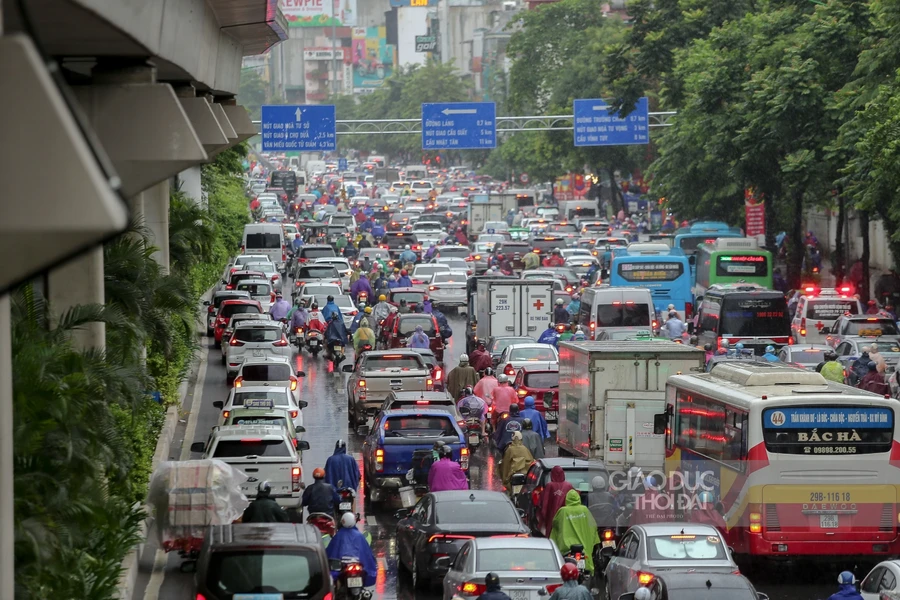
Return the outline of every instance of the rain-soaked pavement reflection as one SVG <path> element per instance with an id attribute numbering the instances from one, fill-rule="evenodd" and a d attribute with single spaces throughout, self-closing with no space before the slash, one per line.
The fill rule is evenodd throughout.
<path id="1" fill-rule="evenodd" d="M 311 484 L 313 468 L 324 465 L 338 438 L 348 440 L 348 449 L 359 461 L 363 438 L 349 431 L 347 419 L 346 374 L 332 372 L 331 365 L 321 357 L 315 358 L 303 353 L 295 356 L 297 368 L 307 372 L 302 382 L 304 399 L 310 404 L 303 412 L 306 433 L 304 437 L 312 447 L 303 457 L 305 481 Z M 772 600 L 814 600 L 826 598 L 836 591 L 837 573 L 853 565 L 821 566 L 786 565 L 765 567 L 745 572 L 760 592 L 767 593 Z M 427 591 L 413 590 L 410 582 L 398 576 L 394 510 L 388 509 L 373 515 L 365 514 L 362 500 L 356 506 L 373 538 L 373 546 L 379 567 L 374 597 L 388 599 L 422 600 L 442 597 L 438 586 Z M 198 381 L 193 393 L 193 401 L 201 404 L 193 434 L 185 432 L 185 421 L 179 429 L 171 456 L 176 459 L 181 455 L 180 443 L 205 440 L 211 427 L 216 424 L 217 413 L 211 402 L 226 397 L 225 373 L 219 349 L 214 349 L 210 338 L 206 368 L 200 371 L 204 381 Z M 146 552 L 142 560 L 136 598 L 186 599 L 190 597 L 191 575 L 180 573 L 178 556 L 156 554 Z M 483 445 L 473 455 L 470 470 L 473 485 L 483 489 L 502 489 L 495 474 L 497 460 Z M 451 338 L 449 350 L 446 354 L 447 366 L 453 368 L 464 348 L 465 318 L 449 316 L 453 330 L 460 336 Z M 861 565 L 854 570 L 859 578 L 865 575 L 868 567 Z M 554 445 L 548 449 L 547 456 L 556 456 L 556 449 Z M 155 575 L 153 567 L 154 559 L 157 567 Z"/>

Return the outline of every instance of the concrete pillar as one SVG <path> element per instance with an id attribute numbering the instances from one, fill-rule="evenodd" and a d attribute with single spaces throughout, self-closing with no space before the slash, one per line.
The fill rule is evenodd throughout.
<path id="1" fill-rule="evenodd" d="M 149 188 L 142 193 L 145 225 L 149 228 L 153 235 L 153 244 L 159 250 L 152 256 L 168 273 L 170 266 L 169 243 L 169 199 L 170 187 L 169 180 L 165 180 Z"/>
<path id="2" fill-rule="evenodd" d="M 207 204 L 202 194 L 201 177 L 201 166 L 196 166 L 185 170 L 178 174 L 178 178 L 181 185 L 179 190 L 196 203 L 206 208 Z"/>
<path id="3" fill-rule="evenodd" d="M 98 245 L 50 272 L 48 276 L 48 297 L 53 315 L 57 318 L 75 305 L 98 304 L 105 304 L 103 247 Z M 75 345 L 82 348 L 105 348 L 105 323 L 99 322 L 86 324 L 74 332 L 72 338 Z"/>

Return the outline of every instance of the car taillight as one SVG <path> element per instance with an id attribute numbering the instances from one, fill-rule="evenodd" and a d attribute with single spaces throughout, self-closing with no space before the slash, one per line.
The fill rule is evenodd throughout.
<path id="1" fill-rule="evenodd" d="M 603 540 L 606 541 L 612 540 L 614 537 L 614 531 L 610 529 L 607 529 L 603 531 Z"/>
<path id="2" fill-rule="evenodd" d="M 806 333 L 806 318 L 802 316 L 800 324 L 800 335 L 805 337 Z"/>
<path id="3" fill-rule="evenodd" d="M 528 391 L 525 389 L 521 388 L 517 390 L 517 395 L 521 398 L 523 398 L 528 395 Z"/>
<path id="4" fill-rule="evenodd" d="M 384 450 L 379 448 L 380 449 L 376 449 L 375 458 L 376 472 L 384 472 Z"/>
<path id="5" fill-rule="evenodd" d="M 762 529 L 761 520 L 761 513 L 757 512 L 750 512 L 749 516 L 750 520 L 750 533 L 761 533 Z"/>
<path id="6" fill-rule="evenodd" d="M 364 379 L 360 379 L 358 383 L 358 387 L 361 388 L 365 388 L 366 386 L 366 380 Z"/>
<path id="7" fill-rule="evenodd" d="M 457 586 L 457 591 L 464 596 L 471 596 L 476 597 L 481 595 L 486 592 L 487 589 L 485 584 L 471 582 L 467 582 Z"/>
<path id="8" fill-rule="evenodd" d="M 433 386 L 434 382 L 433 379 L 429 378 L 427 379 L 426 380 L 426 391 L 433 391 Z"/>
<path id="9" fill-rule="evenodd" d="M 208 313 L 210 314 L 214 313 L 215 309 L 215 306 L 211 305 L 208 308 Z"/>
<path id="10" fill-rule="evenodd" d="M 299 410 L 291 410 L 290 413 L 292 419 L 295 418 L 297 418 L 299 414 Z"/>
<path id="11" fill-rule="evenodd" d="M 299 492 L 301 489 L 301 467 L 292 467 L 291 475 L 292 479 L 292 492 Z"/>
<path id="12" fill-rule="evenodd" d="M 279 279 L 279 275 L 277 274 L 273 274 L 271 278 L 271 279 L 273 282 Z"/>
<path id="13" fill-rule="evenodd" d="M 511 376 L 515 375 L 515 370 L 512 366 L 511 364 L 507 364 L 505 370 L 504 368 L 504 372 L 507 376 Z"/>
<path id="14" fill-rule="evenodd" d="M 441 367 L 436 367 L 433 374 L 433 379 L 436 381 L 441 381 L 443 373 Z"/>
<path id="15" fill-rule="evenodd" d="M 685 302 L 685 307 L 684 311 L 685 317 L 686 320 L 691 318 L 693 314 L 693 307 L 692 302 Z"/>
<path id="16" fill-rule="evenodd" d="M 287 338 L 283 335 L 279 341 L 273 343 L 273 346 L 280 347 L 284 347 L 288 346 L 288 342 Z"/>
<path id="17" fill-rule="evenodd" d="M 228 410 L 223 410 L 222 415 L 223 415 L 223 419 L 227 419 L 229 417 L 230 413 L 230 411 Z"/>
<path id="18" fill-rule="evenodd" d="M 644 572 L 638 572 L 638 583 L 642 586 L 646 586 L 653 582 L 654 576 L 653 574 Z"/>
<path id="19" fill-rule="evenodd" d="M 563 583 L 558 583 L 554 584 L 549 584 L 545 586 L 546 591 L 547 589 L 548 594 L 553 594 L 558 588 L 562 587 Z"/>
<path id="20" fill-rule="evenodd" d="M 234 286 L 230 284 L 227 284 L 225 289 L 228 290 L 233 290 L 234 288 Z"/>
<path id="21" fill-rule="evenodd" d="M 239 340 L 235 337 L 232 337 L 229 343 L 230 346 L 243 346 L 244 344 L 243 342 Z"/>
<path id="22" fill-rule="evenodd" d="M 291 376 L 290 379 L 290 387 L 291 391 L 295 391 L 297 388 L 298 384 L 298 380 L 295 376 Z"/>
<path id="23" fill-rule="evenodd" d="M 275 301 L 275 294 L 274 292 L 270 292 L 270 302 L 274 303 Z"/>
<path id="24" fill-rule="evenodd" d="M 243 387 L 242 386 L 243 380 L 243 376 L 241 375 L 237 377 L 236 377 L 233 384 L 235 388 Z"/>
<path id="25" fill-rule="evenodd" d="M 540 498 L 543 491 L 543 487 L 537 487 L 532 492 L 532 502 L 535 506 L 539 505 Z"/>
<path id="26" fill-rule="evenodd" d="M 460 451 L 460 466 L 462 470 L 468 470 L 469 455 L 469 451 L 468 447 L 463 446 Z"/>

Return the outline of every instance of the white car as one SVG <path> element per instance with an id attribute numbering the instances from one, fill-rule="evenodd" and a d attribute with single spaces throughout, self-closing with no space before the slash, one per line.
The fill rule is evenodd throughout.
<path id="1" fill-rule="evenodd" d="M 413 285 L 416 286 L 426 285 L 430 283 L 433 276 L 439 273 L 451 273 L 451 270 L 449 266 L 444 264 L 431 263 L 427 264 L 420 264 L 415 266 L 410 276 Z"/>
<path id="2" fill-rule="evenodd" d="M 217 425 L 222 426 L 233 408 L 244 406 L 246 400 L 272 400 L 275 408 L 286 409 L 290 411 L 291 419 L 295 427 L 303 427 L 303 417 L 301 409 L 307 406 L 308 402 L 304 400 L 297 400 L 287 387 L 283 386 L 257 385 L 243 385 L 245 386 L 231 388 L 227 401 L 213 401 L 213 407 L 220 409 Z"/>
<path id="3" fill-rule="evenodd" d="M 233 262 L 225 268 L 221 280 L 226 281 L 230 280 L 230 275 L 239 270 L 244 270 L 248 264 L 252 263 L 267 262 L 271 263 L 270 259 L 267 255 L 257 254 L 246 254 L 237 256 Z M 224 286 L 224 283 L 220 285 Z"/>
<path id="4" fill-rule="evenodd" d="M 506 231 L 510 228 L 506 221 L 486 221 L 483 226 L 483 233 L 493 233 L 499 231 Z"/>
<path id="5" fill-rule="evenodd" d="M 324 297 L 331 295 L 336 297 L 344 295 L 342 286 L 335 283 L 305 283 L 300 288 L 296 295 L 302 298 L 309 296 Z M 325 305 L 320 304 L 320 308 Z"/>
<path id="6" fill-rule="evenodd" d="M 427 217 L 423 217 L 423 220 L 417 221 L 412 228 L 412 233 L 418 235 L 424 233 L 440 233 L 444 232 L 446 228 L 442 223 L 435 221 L 428 221 Z"/>
<path id="7" fill-rule="evenodd" d="M 334 295 L 334 301 L 340 310 L 345 326 L 348 330 L 348 333 L 354 317 L 359 313 L 358 308 L 353 304 L 352 299 L 349 295 Z M 327 295 L 316 295 L 314 296 L 301 296 L 301 301 L 305 301 L 309 306 L 313 302 L 317 303 L 320 311 L 324 308 L 327 301 Z"/>
<path id="8" fill-rule="evenodd" d="M 428 287 L 430 299 L 433 305 L 440 306 L 466 306 L 467 302 L 466 288 L 467 288 L 466 278 L 448 272 L 446 273 L 437 273 L 433 276 L 430 284 Z"/>
<path id="9" fill-rule="evenodd" d="M 895 559 L 881 562 L 876 565 L 862 580 L 860 587 L 860 593 L 865 600 L 880 600 L 882 592 L 894 591 L 900 589 L 900 560 Z"/>
<path id="10" fill-rule="evenodd" d="M 313 260 L 314 264 L 319 263 L 331 264 L 336 268 L 341 278 L 341 285 L 344 291 L 349 291 L 350 287 L 350 278 L 352 271 L 349 261 L 345 258 L 339 257 L 323 257 Z"/>
<path id="11" fill-rule="evenodd" d="M 257 271 L 265 274 L 269 279 L 275 292 L 283 292 L 283 280 L 274 263 L 268 262 L 253 262 L 251 263 L 247 263 L 246 268 L 249 270 Z"/>
<path id="12" fill-rule="evenodd" d="M 264 313 L 268 312 L 274 303 L 275 297 L 275 293 L 272 285 L 269 280 L 259 279 L 244 279 L 237 283 L 235 289 L 239 291 L 246 291 L 250 294 L 250 298 L 259 302 Z"/>
<path id="13" fill-rule="evenodd" d="M 293 355 L 292 349 L 284 332 L 281 323 L 272 321 L 256 320 L 247 320 L 235 324 L 234 332 L 231 337 L 226 348 L 226 379 L 230 383 L 237 374 L 245 358 L 261 358 L 270 356 L 281 357 L 291 359 Z"/>
<path id="14" fill-rule="evenodd" d="M 513 344 L 506 347 L 500 357 L 496 371 L 505 374 L 510 377 L 515 377 L 519 369 L 526 365 L 533 368 L 548 370 L 559 366 L 559 356 L 556 347 L 548 344 L 536 343 L 523 343 L 521 344 Z"/>
<path id="15" fill-rule="evenodd" d="M 231 315 L 222 334 L 222 338 L 220 346 L 221 350 L 221 358 L 222 364 L 226 364 L 228 343 L 232 335 L 237 324 L 242 321 L 253 320 L 271 320 L 271 315 L 268 313 L 256 314 L 258 313 L 236 313 Z"/>
<path id="16" fill-rule="evenodd" d="M 380 199 L 388 206 L 393 206 L 398 204 L 400 200 L 400 196 L 391 194 L 383 194 Z"/>
<path id="17" fill-rule="evenodd" d="M 594 259 L 591 250 L 588 248 L 564 248 L 560 249 L 560 253 L 563 259 L 567 260 L 570 258 L 576 258 L 583 257 L 589 261 Z"/>
<path id="18" fill-rule="evenodd" d="M 473 268 L 471 263 L 463 258 L 441 256 L 433 260 L 431 264 L 437 264 L 446 265 L 449 269 L 450 273 L 458 277 L 462 277 L 466 278 L 473 274 Z"/>
<path id="19" fill-rule="evenodd" d="M 241 366 L 233 383 L 233 387 L 272 386 L 289 388 L 295 397 L 299 401 L 300 385 L 300 378 L 305 377 L 305 372 L 301 370 L 296 370 L 290 359 L 286 359 L 282 357 L 247 358 Z"/>

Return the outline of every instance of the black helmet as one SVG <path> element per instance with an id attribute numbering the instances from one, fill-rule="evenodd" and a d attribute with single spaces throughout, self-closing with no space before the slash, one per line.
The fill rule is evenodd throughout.
<path id="1" fill-rule="evenodd" d="M 338 439 L 336 442 L 335 446 L 335 450 L 338 450 L 342 449 L 346 450 L 346 441 L 342 439 Z"/>
<path id="2" fill-rule="evenodd" d="M 438 453 L 440 458 L 452 458 L 452 453 L 453 451 L 451 447 L 445 444 L 438 449 Z"/>
<path id="3" fill-rule="evenodd" d="M 467 397 L 473 395 L 473 388 L 469 386 L 467 386 L 462 389 L 461 393 L 461 397 Z"/>
<path id="4" fill-rule="evenodd" d="M 532 430 L 533 426 L 532 422 L 530 418 L 524 418 L 523 423 L 523 429 L 528 430 Z"/>
<path id="5" fill-rule="evenodd" d="M 833 350 L 829 350 L 825 352 L 824 357 L 826 361 L 832 361 L 836 360 L 837 356 L 837 355 Z"/>
<path id="6" fill-rule="evenodd" d="M 318 306 L 317 302 L 313 302 L 311 306 L 311 309 L 314 310 L 318 310 Z"/>
<path id="7" fill-rule="evenodd" d="M 705 345 L 704 343 L 704 350 L 708 352 L 711 351 L 712 351 L 712 346 L 710 343 L 706 343 Z"/>
<path id="8" fill-rule="evenodd" d="M 257 485 L 258 496 L 263 497 L 268 496 L 271 492 L 271 485 L 268 480 L 264 480 Z"/>
<path id="9" fill-rule="evenodd" d="M 516 403 L 512 403 L 510 406 L 509 411 L 510 415 L 515 416 L 519 414 L 519 405 Z"/>
<path id="10" fill-rule="evenodd" d="M 484 369 L 484 376 L 486 377 L 493 376 L 494 372 L 493 368 L 489 367 L 488 367 Z"/>
<path id="11" fill-rule="evenodd" d="M 500 578 L 495 572 L 491 572 L 486 575 L 485 579 L 485 583 L 487 587 L 500 587 Z"/>
<path id="12" fill-rule="evenodd" d="M 330 295 L 328 296 L 327 297 L 327 301 L 330 302 L 334 301 L 334 296 Z"/>
<path id="13" fill-rule="evenodd" d="M 445 442 L 441 440 L 437 440 L 433 445 L 433 450 L 438 451 L 447 444 Z"/>

